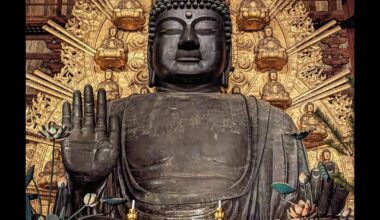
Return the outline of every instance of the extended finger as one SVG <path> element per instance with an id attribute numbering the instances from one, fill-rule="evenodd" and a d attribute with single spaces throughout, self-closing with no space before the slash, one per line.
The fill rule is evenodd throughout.
<path id="1" fill-rule="evenodd" d="M 114 146 L 118 145 L 120 142 L 120 122 L 118 116 L 111 116 L 109 122 L 109 137 L 110 141 L 113 145 Z"/>
<path id="2" fill-rule="evenodd" d="M 93 130 L 95 126 L 95 119 L 94 104 L 94 100 L 93 89 L 91 85 L 86 85 L 84 89 L 84 119 L 83 130 Z"/>
<path id="3" fill-rule="evenodd" d="M 70 103 L 66 101 L 66 102 L 63 103 L 62 110 L 62 126 L 66 126 L 69 131 L 71 128 L 71 108 Z"/>
<path id="4" fill-rule="evenodd" d="M 97 133 L 105 135 L 106 134 L 107 126 L 107 110 L 106 91 L 103 89 L 99 89 L 97 93 L 97 105 L 96 124 L 96 129 Z"/>
<path id="5" fill-rule="evenodd" d="M 73 96 L 73 103 L 72 122 L 72 129 L 73 131 L 80 130 L 82 126 L 83 115 L 82 112 L 82 100 L 81 93 L 79 90 L 75 90 Z"/>

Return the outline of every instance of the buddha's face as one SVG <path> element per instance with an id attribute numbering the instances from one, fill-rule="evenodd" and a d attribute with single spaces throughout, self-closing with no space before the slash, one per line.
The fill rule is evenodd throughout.
<path id="1" fill-rule="evenodd" d="M 308 104 L 307 107 L 307 111 L 309 112 L 313 112 L 314 111 L 314 107 L 313 104 Z"/>
<path id="2" fill-rule="evenodd" d="M 272 81 L 276 81 L 277 79 L 277 73 L 275 72 L 271 72 L 270 75 L 270 80 Z"/>
<path id="3" fill-rule="evenodd" d="M 111 27 L 113 28 L 110 28 L 109 32 L 111 37 L 115 37 L 117 32 L 117 29 L 115 27 Z"/>
<path id="4" fill-rule="evenodd" d="M 270 26 L 266 26 L 268 27 L 265 27 L 264 32 L 265 36 L 268 37 L 272 36 L 273 32 L 272 28 Z"/>
<path id="5" fill-rule="evenodd" d="M 199 9 L 183 9 L 168 10 L 160 14 L 157 20 L 157 31 L 153 43 L 151 64 L 158 77 L 163 81 L 172 82 L 178 82 L 186 84 L 213 82 L 221 76 L 227 64 L 227 49 L 222 16 L 213 10 Z"/>
<path id="6" fill-rule="evenodd" d="M 109 70 L 105 72 L 105 79 L 108 80 L 112 80 L 112 74 L 113 76 L 112 71 L 109 71 Z"/>
<path id="7" fill-rule="evenodd" d="M 329 151 L 324 151 L 323 154 L 323 159 L 328 161 L 329 160 L 331 159 L 331 152 Z"/>

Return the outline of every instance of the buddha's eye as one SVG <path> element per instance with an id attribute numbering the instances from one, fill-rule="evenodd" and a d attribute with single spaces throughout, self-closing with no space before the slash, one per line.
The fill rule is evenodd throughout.
<path id="1" fill-rule="evenodd" d="M 200 35 L 214 35 L 219 33 L 220 29 L 220 27 L 217 22 L 209 20 L 203 20 L 196 23 L 195 28 L 195 32 Z"/>
<path id="2" fill-rule="evenodd" d="M 159 25 L 159 27 L 158 32 L 163 35 L 178 35 L 182 34 L 183 30 L 183 25 L 177 21 L 173 20 L 168 20 L 163 22 Z"/>
<path id="3" fill-rule="evenodd" d="M 180 35 L 182 33 L 182 29 L 177 29 L 171 28 L 173 29 L 162 29 L 158 32 L 161 34 L 166 35 Z"/>
<path id="4" fill-rule="evenodd" d="M 196 29 L 196 33 L 200 35 L 208 35 L 217 34 L 219 30 L 217 29 L 207 28 L 203 28 L 201 29 Z"/>

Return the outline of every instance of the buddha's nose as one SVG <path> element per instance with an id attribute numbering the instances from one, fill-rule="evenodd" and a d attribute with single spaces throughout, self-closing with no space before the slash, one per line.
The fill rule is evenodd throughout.
<path id="1" fill-rule="evenodd" d="M 196 32 L 191 28 L 187 28 L 186 30 L 181 37 L 178 43 L 178 47 L 179 49 L 188 50 L 194 50 L 199 49 L 199 42 L 198 38 L 194 32 Z"/>

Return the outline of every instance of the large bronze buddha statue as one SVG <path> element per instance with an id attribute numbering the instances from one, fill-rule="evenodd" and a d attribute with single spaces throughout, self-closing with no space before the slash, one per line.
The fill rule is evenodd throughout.
<path id="1" fill-rule="evenodd" d="M 94 213 L 108 213 L 109 218 L 120 219 L 127 219 L 128 210 L 131 206 L 131 201 L 135 200 L 139 220 L 148 219 L 214 219 L 214 212 L 220 199 L 227 220 L 255 219 L 259 220 L 286 219 L 288 203 L 280 198 L 280 194 L 271 188 L 272 182 L 286 182 L 292 187 L 297 188 L 300 171 L 308 173 L 305 150 L 301 142 L 283 133 L 296 129 L 291 118 L 281 110 L 253 97 L 220 93 L 220 87 L 227 87 L 228 75 L 231 70 L 231 22 L 228 8 L 224 2 L 211 0 L 195 1 L 164 0 L 155 2 L 150 14 L 148 54 L 149 84 L 157 88 L 157 93 L 136 94 L 106 103 L 106 92 L 100 88 L 97 94 L 97 105 L 94 111 L 94 96 L 92 86 L 85 86 L 83 104 L 80 91 L 74 91 L 72 108 L 67 101 L 63 106 L 63 124 L 71 128 L 71 135 L 62 142 L 63 161 L 70 180 L 70 194 L 61 197 L 69 213 L 73 213 L 82 206 L 82 199 L 85 193 L 96 192 L 99 197 L 106 196 L 128 198 L 129 202 L 110 212 L 107 206 L 98 206 Z"/>

